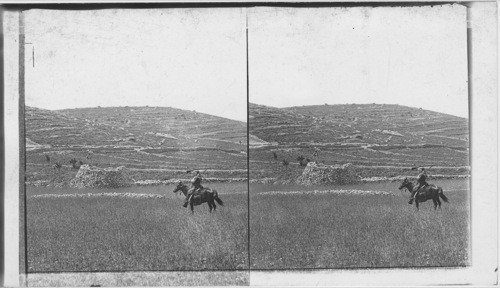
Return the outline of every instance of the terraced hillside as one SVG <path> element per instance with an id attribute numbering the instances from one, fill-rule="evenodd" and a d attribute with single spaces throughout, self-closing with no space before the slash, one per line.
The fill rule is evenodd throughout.
<path id="1" fill-rule="evenodd" d="M 30 107 L 26 107 L 26 162 L 28 183 L 35 181 L 42 184 L 50 182 L 63 182 L 74 177 L 77 171 L 69 162 L 73 158 L 84 163 L 102 167 L 126 166 L 133 174 L 134 180 L 162 180 L 187 178 L 186 169 L 209 168 L 204 174 L 209 178 L 246 178 L 247 154 L 246 123 L 195 112 L 165 107 L 129 107 L 87 108 L 52 111 Z M 56 162 L 62 165 L 59 169 L 55 168 Z"/>
<path id="2" fill-rule="evenodd" d="M 375 104 L 362 104 L 328 105 L 279 108 L 250 104 L 249 109 L 250 113 L 249 118 L 250 136 L 260 140 L 258 144 L 250 146 L 250 163 L 251 179 L 274 178 L 293 179 L 299 175 L 303 169 L 299 163 L 298 157 L 303 156 L 303 166 L 308 160 L 328 164 L 339 164 L 350 163 L 354 164 L 362 177 L 391 177 L 399 175 L 411 175 L 416 173 L 410 169 L 416 166 L 432 166 L 431 175 L 469 175 L 469 132 L 467 119 L 421 109 L 397 105 Z"/>

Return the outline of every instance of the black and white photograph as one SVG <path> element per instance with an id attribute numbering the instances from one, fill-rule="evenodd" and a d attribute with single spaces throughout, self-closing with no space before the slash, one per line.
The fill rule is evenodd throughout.
<path id="1" fill-rule="evenodd" d="M 2 5 L 3 96 L 0 164 L 2 168 L 4 241 L 0 271 L 0 283 L 7 287 L 275 286 L 380 287 L 391 286 L 494 285 L 498 284 L 498 37 L 497 6 L 495 2 L 209 2 L 91 3 L 31 3 Z"/>
<path id="2" fill-rule="evenodd" d="M 434 7 L 276 8 L 255 9 L 249 16 L 249 39 L 250 95 L 249 99 L 251 266 L 257 269 L 416 267 L 462 267 L 470 264 L 469 236 L 470 184 L 467 65 L 466 8 L 460 5 L 443 5 Z"/>
<path id="3" fill-rule="evenodd" d="M 245 15 L 242 9 L 194 9 L 177 9 L 30 10 L 23 13 L 24 37 L 26 181 L 26 273 L 142 271 L 240 271 L 248 268 L 247 233 L 247 169 Z M 247 278 L 243 275 L 228 274 L 227 279 L 219 279 L 212 284 L 238 284 Z M 206 285 L 213 282 L 205 279 L 193 284 Z M 178 286 L 186 283 L 172 282 Z"/>

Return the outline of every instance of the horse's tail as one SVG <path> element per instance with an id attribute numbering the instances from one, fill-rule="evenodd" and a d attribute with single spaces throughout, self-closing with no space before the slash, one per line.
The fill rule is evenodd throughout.
<path id="1" fill-rule="evenodd" d="M 438 187 L 438 192 L 439 196 L 444 202 L 448 202 L 448 198 L 445 196 L 441 187 Z"/>
<path id="2" fill-rule="evenodd" d="M 215 198 L 215 199 L 219 205 L 224 206 L 224 204 L 222 200 L 218 197 Z"/>
<path id="3" fill-rule="evenodd" d="M 218 193 L 214 188 L 213 191 L 214 199 L 219 205 L 224 206 L 224 204 L 222 200 L 218 197 Z"/>

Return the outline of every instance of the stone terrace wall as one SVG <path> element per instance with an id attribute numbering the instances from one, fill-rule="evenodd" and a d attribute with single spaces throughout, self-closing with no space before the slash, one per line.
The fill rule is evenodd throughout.
<path id="1" fill-rule="evenodd" d="M 297 179 L 297 183 L 303 185 L 338 185 L 354 183 L 359 182 L 359 178 L 354 169 L 352 164 L 348 163 L 343 165 L 326 165 L 318 164 L 314 162 L 310 162 L 306 167 L 303 172 L 301 176 Z"/>
<path id="2" fill-rule="evenodd" d="M 76 188 L 115 188 L 131 186 L 134 182 L 128 175 L 126 168 L 122 166 L 115 168 L 105 168 L 91 167 L 88 165 L 82 165 L 79 170 L 74 179 L 70 180 L 70 186 Z"/>

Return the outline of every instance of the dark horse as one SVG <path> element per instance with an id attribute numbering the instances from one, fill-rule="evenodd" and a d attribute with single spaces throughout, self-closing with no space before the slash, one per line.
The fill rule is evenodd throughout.
<path id="1" fill-rule="evenodd" d="M 419 209 L 419 202 L 424 202 L 432 198 L 434 205 L 435 210 L 439 204 L 439 208 L 441 208 L 441 202 L 439 198 L 441 198 L 444 202 L 448 202 L 448 198 L 443 194 L 442 188 L 434 185 L 426 185 L 420 189 L 415 196 L 415 202 L 417 210 Z M 400 190 L 405 188 L 411 193 L 414 188 L 414 184 L 406 178 L 401 184 L 399 188 Z"/>
<path id="2" fill-rule="evenodd" d="M 193 194 L 189 202 L 190 206 L 191 212 L 194 213 L 194 206 L 200 205 L 206 202 L 208 205 L 211 212 L 216 210 L 216 206 L 215 201 L 222 206 L 224 205 L 222 200 L 218 196 L 218 192 L 214 189 L 207 188 L 203 188 L 202 190 Z M 175 193 L 181 191 L 186 197 L 189 187 L 179 181 L 176 187 L 173 191 Z"/>

